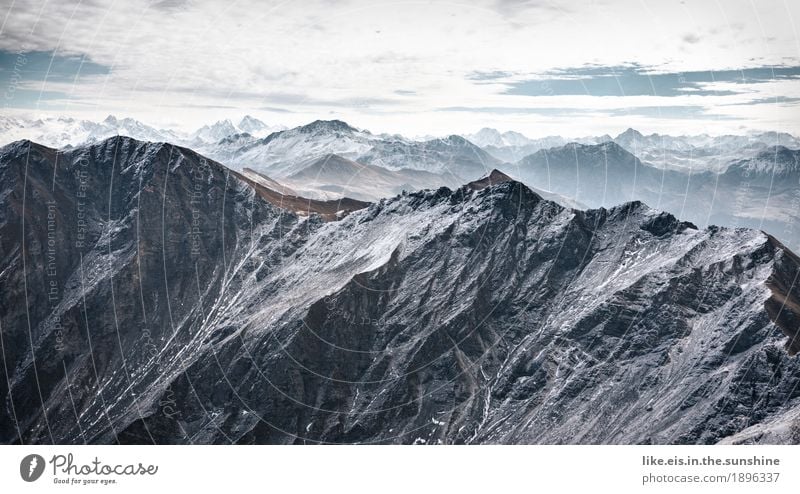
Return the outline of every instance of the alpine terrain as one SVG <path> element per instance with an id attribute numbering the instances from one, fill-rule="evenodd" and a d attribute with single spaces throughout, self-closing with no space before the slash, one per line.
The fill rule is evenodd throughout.
<path id="1" fill-rule="evenodd" d="M 241 155 L 263 158 L 241 174 L 182 146 L 116 137 L 60 151 L 24 139 L 0 148 L 0 328 L 4 367 L 0 367 L 0 442 L 32 444 L 135 443 L 151 444 L 482 443 L 679 444 L 800 443 L 800 259 L 775 238 L 756 229 L 699 227 L 637 201 L 607 205 L 601 191 L 579 188 L 575 199 L 604 207 L 574 209 L 549 200 L 494 168 L 498 161 L 459 136 L 428 143 L 374 141 L 368 134 L 338 123 L 316 124 L 255 139 Z M 426 172 L 471 177 L 462 184 L 361 200 L 308 197 L 292 183 L 358 167 L 387 189 L 418 177 L 410 157 L 427 157 Z M 315 160 L 277 154 L 308 141 L 309 134 L 338 132 L 340 149 L 322 146 Z M 630 155 L 615 143 L 577 149 L 614 157 L 607 167 L 624 166 Z M 512 170 L 534 177 L 545 156 L 532 155 Z M 615 182 L 600 190 L 622 198 L 632 191 L 628 182 Z M 758 171 L 762 162 L 752 157 L 727 172 Z M 635 184 L 655 193 L 660 182 L 646 173 Z"/>

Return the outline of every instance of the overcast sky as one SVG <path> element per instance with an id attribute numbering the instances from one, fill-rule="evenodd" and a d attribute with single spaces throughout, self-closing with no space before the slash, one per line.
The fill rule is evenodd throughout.
<path id="1" fill-rule="evenodd" d="M 272 2 L 177 0 L 150 1 L 56 1 L 18 0 L 5 3 L 0 32 L 0 85 L 4 92 L 4 114 L 61 115 L 101 118 L 106 115 L 131 116 L 156 125 L 194 128 L 213 120 L 252 114 L 271 124 L 296 125 L 315 119 L 338 118 L 375 132 L 400 132 L 408 135 L 468 133 L 486 126 L 538 136 L 558 134 L 572 137 L 619 132 L 630 126 L 645 132 L 690 133 L 742 133 L 754 130 L 780 130 L 800 134 L 800 2 L 796 1 L 527 1 L 443 2 L 322 1 Z"/>

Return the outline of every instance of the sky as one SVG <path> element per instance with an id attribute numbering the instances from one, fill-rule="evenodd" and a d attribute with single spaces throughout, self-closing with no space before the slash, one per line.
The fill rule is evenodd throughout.
<path id="1" fill-rule="evenodd" d="M 797 0 L 735 1 L 477 1 L 243 1 L 165 0 L 67 1 L 7 0 L 0 9 L 0 85 L 5 115 L 78 117 L 100 120 L 109 114 L 133 117 L 152 125 L 189 130 L 219 119 L 253 115 L 272 125 L 296 126 L 317 119 L 341 119 L 357 127 L 412 136 L 470 133 L 486 127 L 522 132 L 531 137 L 558 135 L 574 137 L 618 133 L 631 126 L 645 133 L 715 134 L 778 130 L 800 135 L 800 4 Z"/>

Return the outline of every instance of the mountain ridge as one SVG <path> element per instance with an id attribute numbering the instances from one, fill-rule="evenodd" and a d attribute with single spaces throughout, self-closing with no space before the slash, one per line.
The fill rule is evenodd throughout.
<path id="1" fill-rule="evenodd" d="M 731 440 L 786 442 L 798 441 L 770 424 L 784 424 L 800 405 L 800 365 L 795 357 L 798 257 L 765 233 L 714 227 L 701 230 L 638 202 L 580 212 L 544 199 L 519 182 L 504 180 L 475 190 L 475 184 L 406 193 L 378 201 L 332 222 L 279 209 L 260 197 L 257 187 L 216 163 L 184 148 L 115 137 L 97 145 L 59 153 L 55 184 L 56 151 L 22 142 L 0 151 L 0 276 L 3 336 L 7 355 L 21 356 L 0 381 L 0 394 L 18 410 L 16 422 L 7 406 L 0 410 L 0 441 L 30 443 L 484 443 L 710 443 Z M 58 202 L 54 247 L 69 256 L 56 256 L 55 277 L 45 270 L 48 202 Z M 80 191 L 89 192 L 82 211 L 89 227 L 77 248 Z M 25 276 L 32 305 L 27 324 L 21 276 Z M 59 289 L 55 307 L 44 298 L 51 280 Z M 758 423 L 771 432 L 751 433 Z"/>

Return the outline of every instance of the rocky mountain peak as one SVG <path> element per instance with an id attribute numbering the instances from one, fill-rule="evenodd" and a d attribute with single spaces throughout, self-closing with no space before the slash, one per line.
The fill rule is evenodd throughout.
<path id="1" fill-rule="evenodd" d="M 344 121 L 333 119 L 335 120 L 317 120 L 306 125 L 299 127 L 298 130 L 303 133 L 323 133 L 340 132 L 348 133 L 357 132 L 357 129 L 352 127 Z"/>
<path id="2" fill-rule="evenodd" d="M 478 180 L 467 183 L 467 187 L 471 188 L 475 190 L 480 190 L 486 187 L 500 183 L 505 182 L 513 181 L 513 179 L 504 173 L 494 168 L 488 175 Z"/>
<path id="3" fill-rule="evenodd" d="M 644 135 L 638 131 L 632 128 L 628 128 L 617 136 L 615 139 L 618 140 L 628 141 L 634 139 L 640 139 L 644 138 Z"/>

